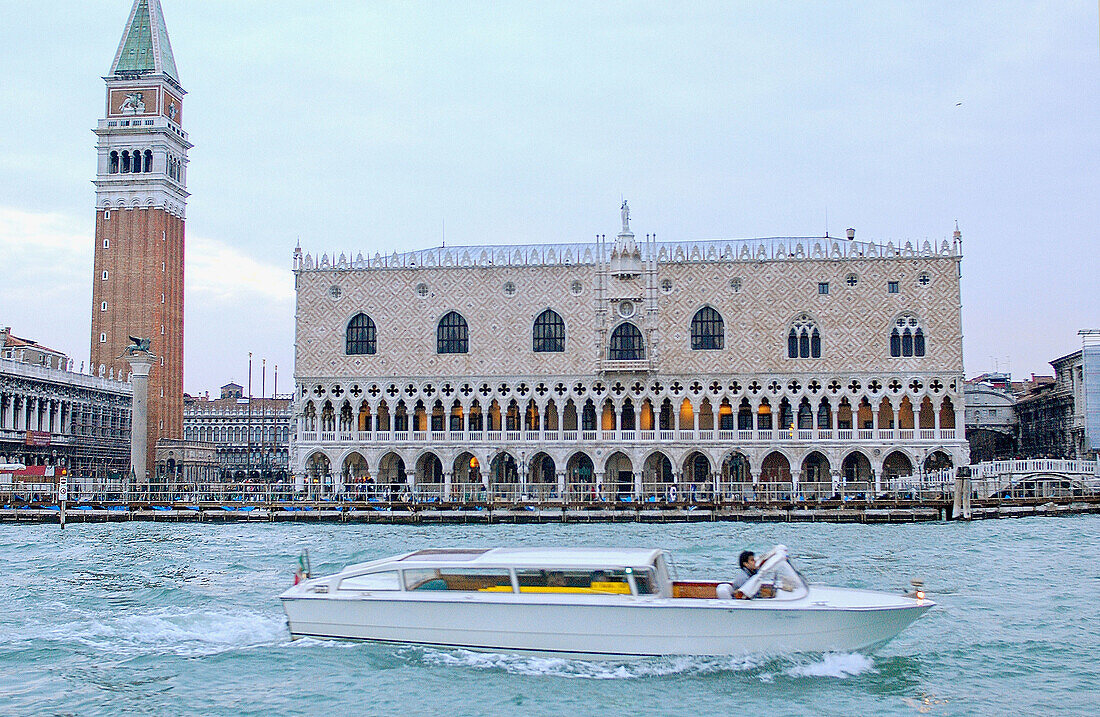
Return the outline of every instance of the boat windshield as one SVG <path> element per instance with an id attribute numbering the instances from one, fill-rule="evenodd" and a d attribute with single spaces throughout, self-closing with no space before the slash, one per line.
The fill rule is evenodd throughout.
<path id="1" fill-rule="evenodd" d="M 738 590 L 747 598 L 766 598 L 784 600 L 800 599 L 808 594 L 808 587 L 806 581 L 790 562 L 785 546 L 778 546 L 761 558 L 759 571 Z"/>

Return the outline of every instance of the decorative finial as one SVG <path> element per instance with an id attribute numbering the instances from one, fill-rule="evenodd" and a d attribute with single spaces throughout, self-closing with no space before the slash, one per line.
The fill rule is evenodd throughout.
<path id="1" fill-rule="evenodd" d="M 630 212 L 627 200 L 624 199 L 621 206 L 622 227 L 622 231 L 625 235 L 630 232 L 629 226 Z"/>

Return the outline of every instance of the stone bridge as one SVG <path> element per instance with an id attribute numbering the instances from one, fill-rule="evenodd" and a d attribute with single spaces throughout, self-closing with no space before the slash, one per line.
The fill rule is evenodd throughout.
<path id="1" fill-rule="evenodd" d="M 1028 493 L 1036 497 L 1057 495 L 1075 491 L 1100 492 L 1100 461 L 1053 459 L 1030 459 L 985 462 L 971 465 L 970 470 L 972 484 L 979 497 L 992 497 L 1007 493 Z"/>

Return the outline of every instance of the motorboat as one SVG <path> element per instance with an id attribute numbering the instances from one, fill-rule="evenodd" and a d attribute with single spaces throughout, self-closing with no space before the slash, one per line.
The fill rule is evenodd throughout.
<path id="1" fill-rule="evenodd" d="M 590 658 L 623 658 L 666 655 L 724 655 L 867 650 L 890 640 L 935 604 L 919 590 L 906 594 L 810 585 L 793 566 L 782 544 L 762 557 L 757 573 L 738 588 L 719 580 L 679 580 L 670 553 L 660 549 L 545 548 L 427 549 L 354 565 L 326 577 L 306 577 L 280 595 L 292 637 L 338 638 L 491 651 L 559 654 Z"/>

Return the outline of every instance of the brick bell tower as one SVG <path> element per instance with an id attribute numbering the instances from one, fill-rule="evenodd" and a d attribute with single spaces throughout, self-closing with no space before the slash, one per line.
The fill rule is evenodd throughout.
<path id="1" fill-rule="evenodd" d="M 182 126 L 182 102 L 185 92 L 181 86 L 159 0 L 135 0 L 106 81 L 105 117 L 97 125 L 96 221 L 90 359 L 95 370 L 127 374 L 129 367 L 123 356 L 131 336 L 152 339 L 151 348 L 156 357 L 149 377 L 147 464 L 151 470 L 158 438 L 182 438 L 184 266 L 187 152 L 192 147 Z M 136 476 L 139 485 L 146 483 L 145 476 Z"/>

